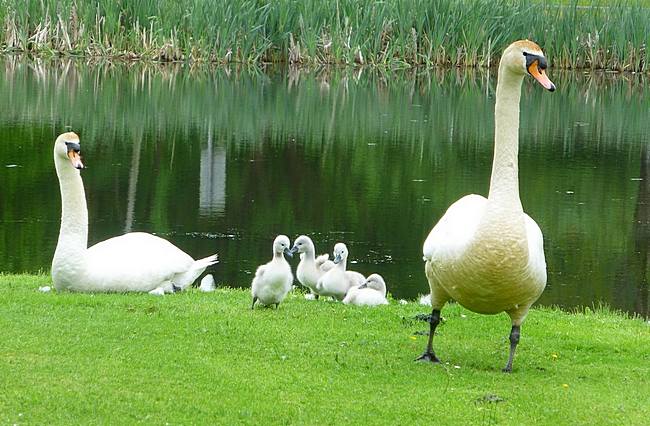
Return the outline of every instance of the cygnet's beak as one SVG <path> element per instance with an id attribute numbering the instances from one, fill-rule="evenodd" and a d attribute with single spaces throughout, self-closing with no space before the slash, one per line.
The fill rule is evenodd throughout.
<path id="1" fill-rule="evenodd" d="M 340 254 L 338 253 L 336 253 L 334 259 L 333 258 L 333 263 L 336 264 L 340 263 L 342 259 L 341 258 Z"/>
<path id="2" fill-rule="evenodd" d="M 367 288 L 368 287 L 368 283 L 367 281 L 365 282 L 361 285 L 360 284 L 359 289 Z"/>
<path id="3" fill-rule="evenodd" d="M 293 251 L 288 248 L 285 248 L 283 252 L 284 252 L 284 254 L 290 257 L 293 257 Z"/>
<path id="4" fill-rule="evenodd" d="M 291 256 L 299 250 L 297 246 L 294 245 L 291 249 L 290 251 L 291 255 Z"/>

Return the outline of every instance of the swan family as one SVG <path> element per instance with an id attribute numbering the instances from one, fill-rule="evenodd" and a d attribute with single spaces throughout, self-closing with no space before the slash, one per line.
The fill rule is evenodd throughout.
<path id="1" fill-rule="evenodd" d="M 515 351 L 520 340 L 521 326 L 531 306 L 542 295 L 547 279 L 542 232 L 533 219 L 525 213 L 519 196 L 518 159 L 519 112 L 522 82 L 528 74 L 551 93 L 556 88 L 546 74 L 547 61 L 540 47 L 531 41 L 520 40 L 505 48 L 499 64 L 496 94 L 494 152 L 488 197 L 470 194 L 453 203 L 429 233 L 422 247 L 425 274 L 430 290 L 431 313 L 427 345 L 419 361 L 440 362 L 433 349 L 433 340 L 444 304 L 453 300 L 472 311 L 483 314 L 507 313 L 511 320 L 509 355 L 503 371 L 511 373 Z M 141 291 L 172 292 L 187 288 L 210 266 L 218 262 L 215 254 L 196 260 L 166 240 L 148 233 L 136 232 L 112 238 L 88 248 L 88 214 L 84 189 L 80 171 L 84 167 L 80 157 L 80 140 L 74 132 L 59 135 L 54 144 L 54 160 L 60 187 L 62 208 L 60 232 L 52 263 L 52 281 L 58 290 L 101 292 Z M 375 273 L 366 278 L 357 272 L 347 270 L 348 249 L 344 243 L 336 243 L 331 261 L 328 254 L 317 256 L 313 241 L 306 235 L 298 236 L 291 247 L 288 236 L 278 235 L 272 244 L 273 256 L 270 261 L 258 267 L 251 284 L 252 308 L 257 304 L 279 306 L 292 288 L 294 278 L 291 267 L 285 257 L 300 253 L 296 279 L 309 290 L 312 299 L 327 296 L 347 304 L 379 306 L 387 303 L 385 281 Z"/>
<path id="2" fill-rule="evenodd" d="M 329 296 L 333 299 L 349 304 L 372 306 L 389 303 L 386 298 L 386 287 L 383 278 L 377 274 L 371 275 L 367 280 L 360 272 L 346 270 L 346 263 L 348 252 L 345 243 L 336 243 L 334 250 L 334 258 L 330 262 L 328 253 L 315 258 L 315 250 L 313 242 L 308 236 L 302 235 L 295 239 L 293 247 L 289 250 L 290 242 L 286 235 L 280 235 L 275 238 L 273 245 L 273 257 L 271 261 L 258 267 L 251 285 L 251 291 L 253 299 L 251 310 L 255 307 L 257 301 L 266 306 L 273 305 L 277 308 L 292 288 L 293 276 L 290 265 L 283 255 L 292 257 L 295 252 L 300 253 L 301 260 L 297 267 L 297 273 L 298 281 L 309 290 L 316 300 L 321 296 Z M 363 289 L 358 296 L 347 299 L 348 295 L 359 289 Z"/>

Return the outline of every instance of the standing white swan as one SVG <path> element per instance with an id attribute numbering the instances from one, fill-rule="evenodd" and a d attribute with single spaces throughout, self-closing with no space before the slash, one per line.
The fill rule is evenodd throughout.
<path id="1" fill-rule="evenodd" d="M 292 258 L 292 253 L 289 248 L 290 246 L 290 241 L 288 237 L 284 235 L 278 235 L 274 241 L 273 246 L 273 256 L 272 260 L 265 264 L 258 267 L 251 285 L 252 301 L 251 309 L 253 309 L 257 301 L 266 306 L 273 305 L 277 308 L 284 299 L 292 287 L 293 279 L 293 275 L 289 264 L 284 257 L 284 253 Z"/>
<path id="2" fill-rule="evenodd" d="M 299 282 L 310 289 L 314 299 L 318 299 L 319 295 L 316 289 L 316 285 L 319 278 L 323 275 L 330 269 L 334 267 L 334 263 L 329 260 L 329 255 L 325 254 L 315 257 L 315 247 L 313 241 L 307 235 L 300 235 L 294 242 L 291 253 L 300 252 L 300 262 L 297 267 L 296 276 Z"/>
<path id="3" fill-rule="evenodd" d="M 547 278 L 542 233 L 539 227 L 523 210 L 519 196 L 518 177 L 518 138 L 521 85 L 526 74 L 530 74 L 546 89 L 554 91 L 555 87 L 545 74 L 547 63 L 539 45 L 525 39 L 511 44 L 503 53 L 499 66 L 495 112 L 495 140 L 494 157 L 488 198 L 471 194 L 452 204 L 430 233 L 423 246 L 426 275 L 430 286 L 432 311 L 429 338 L 425 352 L 418 360 L 439 362 L 432 348 L 432 341 L 436 327 L 440 320 L 440 310 L 448 300 L 453 299 L 472 311 L 484 314 L 496 314 L 504 311 L 511 317 L 510 350 L 509 358 L 503 371 L 510 373 L 516 347 L 519 341 L 520 327 L 531 305 L 539 298 L 545 287 Z"/>
<path id="4" fill-rule="evenodd" d="M 80 138 L 72 132 L 62 134 L 56 139 L 54 147 L 54 161 L 59 182 L 62 202 L 61 226 L 57 245 L 52 264 L 52 279 L 56 288 L 76 291 L 99 292 L 149 291 L 154 290 L 169 292 L 188 287 L 209 266 L 217 262 L 217 254 L 196 261 L 187 254 L 166 240 L 147 233 L 136 232 L 109 239 L 88 248 L 88 214 L 83 183 L 79 171 L 84 167 L 80 158 Z"/>

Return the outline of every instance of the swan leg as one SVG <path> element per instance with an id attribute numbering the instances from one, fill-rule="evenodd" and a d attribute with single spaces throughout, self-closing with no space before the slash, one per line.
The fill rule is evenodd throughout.
<path id="1" fill-rule="evenodd" d="M 432 311 L 430 321 L 429 319 L 430 328 L 427 346 L 424 353 L 415 360 L 418 361 L 426 361 L 430 362 L 439 363 L 440 361 L 435 354 L 432 347 L 432 342 L 436 327 L 437 327 L 440 321 L 440 310 L 434 308 Z"/>
<path id="2" fill-rule="evenodd" d="M 176 286 L 173 282 L 172 285 L 172 293 L 176 293 L 182 291 L 182 287 Z"/>
<path id="3" fill-rule="evenodd" d="M 279 307 L 279 303 L 275 303 L 275 309 L 277 310 Z"/>
<path id="4" fill-rule="evenodd" d="M 511 331 L 509 339 L 510 341 L 510 347 L 509 358 L 507 363 L 505 367 L 502 371 L 508 373 L 512 372 L 512 365 L 516 348 L 519 342 L 520 336 L 520 325 L 513 325 Z"/>
<path id="5" fill-rule="evenodd" d="M 254 309 L 255 304 L 258 299 L 257 297 L 253 297 L 251 308 L 252 309 Z"/>

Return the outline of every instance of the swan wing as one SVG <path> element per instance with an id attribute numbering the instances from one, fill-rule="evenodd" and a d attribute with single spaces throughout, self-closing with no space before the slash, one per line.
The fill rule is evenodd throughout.
<path id="1" fill-rule="evenodd" d="M 362 274 L 358 272 L 354 271 L 345 271 L 346 277 L 348 280 L 348 284 L 350 287 L 354 286 L 358 286 L 362 285 L 366 281 L 366 277 Z"/>
<path id="2" fill-rule="evenodd" d="M 322 273 L 324 273 L 332 269 L 336 266 L 331 260 L 327 260 L 323 262 L 319 269 Z"/>
<path id="3" fill-rule="evenodd" d="M 264 265 L 260 265 L 257 269 L 255 273 L 255 275 L 252 281 L 251 289 L 253 296 L 258 296 L 258 293 L 260 288 L 263 284 L 264 275 L 266 270 L 267 265 L 265 263 Z"/>
<path id="4" fill-rule="evenodd" d="M 527 236 L 529 256 L 528 269 L 533 279 L 541 287 L 540 294 L 546 284 L 547 280 L 547 275 L 546 266 L 543 243 L 543 235 L 541 230 L 535 221 L 531 217 L 526 214 L 525 217 L 525 224 Z"/>
<path id="5" fill-rule="evenodd" d="M 86 253 L 88 282 L 93 283 L 93 290 L 128 291 L 148 290 L 161 286 L 170 286 L 177 274 L 182 274 L 190 270 L 195 261 L 190 256 L 166 240 L 147 233 L 130 233 L 103 241 L 89 248 Z"/>
<path id="6" fill-rule="evenodd" d="M 334 264 L 333 262 L 329 261 L 329 254 L 323 254 L 316 257 L 315 260 L 316 267 L 321 270 L 326 271 L 330 269 Z M 323 268 L 327 267 L 327 269 Z"/>
<path id="7" fill-rule="evenodd" d="M 458 200 L 449 207 L 443 216 L 433 228 L 426 239 L 423 246 L 423 252 L 424 260 L 429 260 L 436 261 L 442 259 L 453 258 L 458 256 L 462 253 L 473 238 L 480 221 L 486 209 L 487 199 L 479 195 L 471 194 Z"/>
<path id="8" fill-rule="evenodd" d="M 258 279 L 262 279 L 266 270 L 266 265 L 262 265 L 258 267 L 255 273 L 255 277 L 253 278 L 260 280 Z"/>

